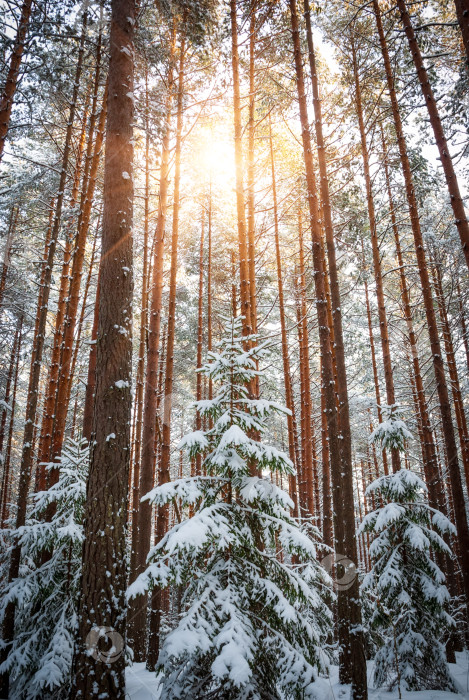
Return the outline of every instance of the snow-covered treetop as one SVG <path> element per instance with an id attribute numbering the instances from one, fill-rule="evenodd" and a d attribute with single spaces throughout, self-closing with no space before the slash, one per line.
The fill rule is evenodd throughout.
<path id="1" fill-rule="evenodd" d="M 258 438 L 265 432 L 265 419 L 273 413 L 288 414 L 288 409 L 270 400 L 249 398 L 249 385 L 256 378 L 263 375 L 258 366 L 269 350 L 267 343 L 252 343 L 254 336 L 247 338 L 242 336 L 242 318 L 238 317 L 229 322 L 226 334 L 217 345 L 217 351 L 208 353 L 208 362 L 199 370 L 214 382 L 217 392 L 213 399 L 196 402 L 195 407 L 201 415 L 211 418 L 214 427 L 204 433 L 196 431 L 185 436 L 179 445 L 180 449 L 187 449 L 191 457 L 205 452 L 204 469 L 209 476 L 215 474 L 229 479 L 236 475 L 240 477 L 250 473 L 250 465 L 255 463 L 259 472 L 267 468 L 293 474 L 293 465 L 287 455 L 273 447 L 262 444 Z"/>
<path id="2" fill-rule="evenodd" d="M 387 418 L 373 431 L 369 438 L 369 442 L 379 443 L 383 449 L 396 449 L 402 452 L 405 450 L 405 441 L 412 438 L 412 434 L 408 429 L 402 417 L 402 409 L 396 404 L 389 406 L 382 406 L 384 414 Z"/>
<path id="3" fill-rule="evenodd" d="M 451 555 L 451 551 L 441 535 L 457 533 L 454 526 L 442 513 L 430 507 L 425 500 L 427 487 L 417 474 L 409 470 L 402 469 L 396 473 L 381 477 L 372 483 L 366 490 L 367 494 L 375 493 L 382 497 L 384 505 L 365 516 L 359 529 L 359 534 L 365 531 L 373 532 L 377 536 L 370 546 L 371 557 L 377 557 L 380 553 L 388 551 L 393 542 L 398 541 L 410 549 L 426 552 L 431 547 Z"/>

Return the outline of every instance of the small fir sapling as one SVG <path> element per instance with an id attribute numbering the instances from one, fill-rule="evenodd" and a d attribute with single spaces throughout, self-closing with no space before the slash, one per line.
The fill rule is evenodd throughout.
<path id="1" fill-rule="evenodd" d="M 405 450 L 405 441 L 412 438 L 412 434 L 408 429 L 402 417 L 402 410 L 400 406 L 396 404 L 389 406 L 382 406 L 382 412 L 387 419 L 380 423 L 372 433 L 369 438 L 369 442 L 379 443 L 383 449 L 396 449 L 402 452 Z"/>
<path id="2" fill-rule="evenodd" d="M 248 386 L 253 378 L 263 374 L 256 368 L 267 352 L 266 344 L 246 344 L 239 317 L 229 324 L 226 334 L 201 371 L 212 380 L 216 389 L 214 399 L 196 402 L 196 410 L 211 420 L 211 428 L 186 435 L 180 445 L 193 459 L 200 453 L 203 458 L 202 475 L 182 479 L 157 487 L 145 497 L 158 507 L 170 502 L 177 502 L 182 518 L 149 553 L 147 570 L 129 587 L 129 596 L 137 595 L 154 586 L 166 587 L 171 585 L 183 588 L 183 609 L 178 625 L 164 640 L 159 658 L 163 698 L 207 698 L 242 699 L 312 698 L 321 696 L 320 686 L 325 682 L 318 675 L 327 669 L 327 657 L 323 647 L 332 624 L 332 615 L 324 601 L 323 593 L 328 581 L 327 573 L 317 563 L 315 542 L 300 530 L 290 515 L 292 503 L 288 495 L 268 480 L 256 475 L 272 470 L 292 474 L 292 465 L 285 453 L 261 442 L 267 417 L 274 413 L 285 414 L 288 410 L 271 401 L 249 398 Z M 184 519 L 184 513 L 194 514 Z"/>
<path id="3" fill-rule="evenodd" d="M 88 441 L 68 439 L 64 445 L 59 467 L 59 480 L 48 490 L 35 494 L 24 526 L 13 532 L 19 539 L 22 550 L 22 563 L 19 576 L 3 589 L 1 607 L 3 611 L 9 601 L 16 601 L 15 637 L 7 658 L 0 671 L 9 670 L 11 679 L 10 700 L 28 700 L 67 696 L 70 679 L 74 641 L 77 621 L 77 599 L 81 569 L 83 530 L 82 525 L 86 491 L 86 481 L 89 463 Z M 45 518 L 45 512 L 52 504 L 54 512 L 49 523 Z M 50 463 L 48 469 L 57 468 L 57 463 Z"/>
<path id="4" fill-rule="evenodd" d="M 402 469 L 396 473 L 380 477 L 368 487 L 366 494 L 375 494 L 382 505 L 363 518 L 359 533 L 367 531 L 374 537 L 370 547 L 372 568 L 363 581 L 362 590 L 374 596 L 375 608 L 371 616 L 371 625 L 381 632 L 384 641 L 375 658 L 375 681 L 378 686 L 398 687 L 400 694 L 401 685 L 408 690 L 453 690 L 453 685 L 446 662 L 443 639 L 454 626 L 454 621 L 447 611 L 450 598 L 445 582 L 445 577 L 431 556 L 431 550 L 452 553 L 442 536 L 447 533 L 455 534 L 455 528 L 446 517 L 429 506 L 425 499 L 427 489 L 422 480 L 412 471 Z"/>

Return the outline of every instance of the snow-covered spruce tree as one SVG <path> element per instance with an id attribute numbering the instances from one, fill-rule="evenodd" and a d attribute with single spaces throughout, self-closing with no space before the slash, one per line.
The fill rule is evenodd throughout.
<path id="1" fill-rule="evenodd" d="M 15 637 L 7 659 L 1 670 L 8 669 L 11 675 L 10 699 L 23 700 L 68 697 L 74 640 L 77 622 L 76 609 L 82 556 L 82 523 L 86 492 L 86 481 L 89 463 L 88 441 L 67 439 L 60 460 L 59 480 L 49 490 L 35 494 L 25 525 L 17 531 L 22 549 L 23 562 L 18 577 L 2 591 L 1 609 L 4 610 L 10 600 L 16 601 Z M 45 520 L 44 513 L 54 503 L 54 513 L 50 523 Z M 51 557 L 43 557 L 44 551 L 51 552 Z M 47 466 L 57 468 L 57 463 Z"/>
<path id="2" fill-rule="evenodd" d="M 284 453 L 253 438 L 264 434 L 266 417 L 273 413 L 286 413 L 286 409 L 270 401 L 249 399 L 248 384 L 257 375 L 256 364 L 268 352 L 265 343 L 245 351 L 240 318 L 231 322 L 217 352 L 209 353 L 209 361 L 201 370 L 218 388 L 214 399 L 197 402 L 195 408 L 212 421 L 213 428 L 188 434 L 179 445 L 193 457 L 203 454 L 202 475 L 178 480 L 158 487 L 145 497 L 158 506 L 174 501 L 178 505 L 179 518 L 190 507 L 194 517 L 181 519 L 150 552 L 147 569 L 129 589 L 129 596 L 136 595 L 154 586 L 179 586 L 184 588 L 184 610 L 177 626 L 165 639 L 159 657 L 159 666 L 163 674 L 161 698 L 206 698 L 241 699 L 314 698 L 323 682 L 318 675 L 327 669 L 327 657 L 322 647 L 331 625 L 332 616 L 321 595 L 328 576 L 316 561 L 315 542 L 300 530 L 288 513 L 293 505 L 288 495 L 270 482 L 255 475 L 269 470 L 292 474 L 292 464 Z"/>
<path id="3" fill-rule="evenodd" d="M 375 656 L 375 682 L 378 687 L 402 685 L 409 690 L 454 689 L 448 670 L 442 638 L 453 628 L 455 622 L 446 610 L 450 597 L 445 584 L 445 577 L 430 555 L 430 549 L 443 551 L 451 555 L 451 551 L 441 536 L 447 533 L 455 534 L 455 528 L 445 516 L 430 507 L 425 500 L 426 486 L 415 473 L 403 469 L 391 475 L 380 477 L 368 487 L 367 494 L 375 493 L 382 506 L 365 516 L 359 532 L 368 531 L 374 536 L 370 549 L 373 566 L 361 585 L 375 596 L 375 608 L 371 622 L 383 633 L 384 643 Z"/>
<path id="4" fill-rule="evenodd" d="M 412 438 L 412 435 L 408 429 L 402 417 L 402 410 L 399 405 L 395 404 L 390 406 L 383 405 L 381 408 L 385 419 L 377 427 L 371 434 L 369 438 L 369 442 L 379 443 L 383 449 L 395 449 L 401 452 L 405 450 L 405 441 Z"/>

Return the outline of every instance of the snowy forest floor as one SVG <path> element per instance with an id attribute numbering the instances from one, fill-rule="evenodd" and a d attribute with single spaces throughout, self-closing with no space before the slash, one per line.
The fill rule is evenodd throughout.
<path id="1" fill-rule="evenodd" d="M 463 697 L 469 700 L 469 653 L 467 652 L 457 653 L 457 663 L 450 665 L 451 674 L 458 690 L 458 695 L 449 692 L 437 691 L 402 692 L 402 700 L 449 700 L 450 698 Z M 146 670 L 142 662 L 129 667 L 126 672 L 127 680 L 126 688 L 128 697 L 132 700 L 159 700 L 160 696 L 158 688 L 158 681 L 155 674 Z M 338 667 L 332 666 L 329 689 L 321 700 L 347 700 L 350 695 L 346 686 L 341 686 L 338 682 Z M 398 698 L 398 689 L 388 693 L 385 689 L 376 689 L 372 688 L 373 662 L 369 661 L 368 666 L 369 700 L 394 700 Z"/>

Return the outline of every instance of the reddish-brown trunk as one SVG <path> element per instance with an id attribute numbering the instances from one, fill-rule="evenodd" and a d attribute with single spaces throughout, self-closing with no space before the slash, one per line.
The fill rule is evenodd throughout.
<path id="1" fill-rule="evenodd" d="M 240 280 L 240 297 L 241 313 L 243 317 L 243 324 L 244 334 L 248 335 L 252 332 L 250 278 L 249 272 L 247 238 L 246 231 L 245 200 L 243 177 L 244 166 L 243 165 L 241 104 L 239 66 L 238 37 L 237 12 L 237 0 L 230 0 L 230 13 L 232 48 L 233 101 L 234 131 L 235 153 L 236 187 L 237 219 Z"/>
<path id="2" fill-rule="evenodd" d="M 465 311 L 465 307 L 463 303 L 463 299 L 461 294 L 461 290 L 460 286 L 459 279 L 457 279 L 457 290 L 459 310 L 459 321 L 461 328 L 461 333 L 465 350 L 467 370 L 469 374 L 469 338 L 466 321 Z"/>
<path id="3" fill-rule="evenodd" d="M 297 457 L 296 451 L 297 441 L 296 435 L 297 431 L 295 411 L 291 379 L 289 353 L 285 316 L 285 305 L 279 234 L 278 211 L 275 165 L 271 123 L 269 115 L 269 136 L 273 206 L 277 275 L 278 297 L 281 331 L 282 353 L 285 396 L 285 403 L 290 413 L 287 417 L 289 456 L 298 473 L 300 461 Z M 293 517 L 298 517 L 297 481 L 294 476 L 289 476 L 289 492 L 294 504 Z"/>
<path id="4" fill-rule="evenodd" d="M 0 278 L 0 307 L 2 305 L 10 263 L 10 258 L 11 248 L 19 216 L 19 206 L 17 206 L 12 208 L 10 216 L 8 231 L 4 247 L 2 270 Z"/>
<path id="5" fill-rule="evenodd" d="M 158 474 L 158 484 L 162 485 L 170 481 L 171 429 L 171 419 L 173 395 L 174 369 L 174 353 L 176 318 L 176 294 L 178 255 L 181 155 L 183 118 L 184 65 L 185 53 L 185 38 L 182 32 L 180 47 L 177 105 L 177 113 L 173 207 L 171 253 L 167 330 L 165 375 L 163 405 L 163 421 L 161 451 Z M 159 542 L 164 536 L 168 528 L 168 506 L 157 508 L 156 533 L 156 541 Z M 156 661 L 159 644 L 156 648 L 150 650 L 147 663 L 148 670 L 154 670 L 157 664 L 153 665 L 152 660 Z M 159 637 L 159 630 L 153 629 L 153 633 Z"/>
<path id="6" fill-rule="evenodd" d="M 469 4 L 468 0 L 454 0 L 456 12 L 457 17 L 461 32 L 462 38 L 464 45 L 466 53 L 466 62 L 469 66 Z"/>
<path id="7" fill-rule="evenodd" d="M 397 0 L 397 4 L 409 46 L 409 50 L 413 59 L 434 135 L 445 177 L 456 226 L 459 234 L 467 264 L 469 268 L 469 224 L 466 214 L 451 156 L 436 101 L 420 50 L 412 24 L 411 19 L 404 0 Z M 465 25 L 467 28 L 467 15 Z"/>
<path id="8" fill-rule="evenodd" d="M 466 601 L 469 601 L 469 535 L 456 442 L 443 360 L 431 290 L 425 252 L 411 170 L 394 83 L 392 70 L 381 18 L 378 1 L 373 0 L 373 4 L 384 63 L 389 94 L 390 98 L 405 185 L 407 199 L 422 292 L 423 296 L 438 396 L 442 420 L 442 428 L 450 475 L 456 525 L 460 547 L 460 563 L 465 587 Z"/>
<path id="9" fill-rule="evenodd" d="M 247 181 L 247 208 L 248 212 L 247 225 L 248 255 L 249 278 L 250 308 L 252 332 L 257 333 L 257 313 L 255 257 L 255 194 L 254 190 L 255 176 L 255 122 L 256 100 L 255 67 L 255 57 L 257 30 L 256 21 L 256 8 L 257 0 L 253 0 L 250 10 L 249 45 L 249 93 L 248 116 L 248 148 Z M 256 380 L 255 392 L 257 397 L 259 392 L 258 382 Z"/>
<path id="10" fill-rule="evenodd" d="M 455 414 L 459 437 L 461 452 L 461 456 L 465 474 L 466 484 L 469 488 L 469 438 L 467 424 L 461 390 L 452 336 L 443 289 L 441 268 L 437 261 L 435 256 L 432 261 L 432 273 L 436 299 L 438 305 L 444 343 L 452 393 Z"/>
<path id="11" fill-rule="evenodd" d="M 331 480 L 330 457 L 325 396 L 323 388 L 324 383 L 322 380 L 321 393 L 321 436 L 322 458 L 322 482 L 323 504 L 323 510 L 322 531 L 324 544 L 328 547 L 334 547 L 333 519 L 332 506 L 332 489 Z M 321 360 L 321 378 L 323 375 Z"/>
<path id="12" fill-rule="evenodd" d="M 14 100 L 19 78 L 21 64 L 23 56 L 31 13 L 32 4 L 32 0 L 24 0 L 22 7 L 16 35 L 10 60 L 6 80 L 0 98 L 0 162 L 1 162 L 4 150 L 5 142 L 8 133 Z"/>
<path id="13" fill-rule="evenodd" d="M 155 450 L 158 404 L 158 381 L 162 300 L 164 239 L 168 201 L 171 118 L 171 113 L 173 98 L 173 64 L 175 52 L 175 31 L 173 27 L 170 42 L 170 60 L 167 81 L 166 114 L 161 155 L 159 201 L 153 253 L 152 278 L 149 296 L 147 362 L 145 379 L 141 459 L 139 479 L 138 507 L 137 516 L 133 525 L 136 530 L 133 540 L 135 547 L 131 553 L 130 577 L 132 582 L 145 568 L 151 541 L 151 507 L 148 501 L 141 502 L 141 498 L 153 488 L 156 459 Z M 146 628 L 147 596 L 140 596 L 129 603 L 129 642 L 133 648 L 136 660 L 143 661 L 145 657 L 146 643 Z"/>
<path id="14" fill-rule="evenodd" d="M 359 126 L 366 192 L 367 205 L 372 247 L 372 256 L 378 306 L 378 313 L 386 392 L 387 406 L 395 406 L 395 391 L 390 346 L 387 316 L 386 310 L 378 235 L 370 172 L 368 147 L 367 145 L 362 103 L 361 87 L 359 79 L 357 59 L 353 35 L 351 35 L 352 58 L 355 89 L 355 107 Z M 393 472 L 397 472 L 401 467 L 400 455 L 398 449 L 391 449 L 391 460 Z"/>
<path id="15" fill-rule="evenodd" d="M 94 407 L 94 401 L 96 382 L 97 331 L 98 327 L 99 313 L 100 282 L 101 276 L 101 267 L 99 267 L 93 320 L 93 325 L 91 335 L 88 369 L 85 397 L 83 421 L 83 428 L 82 433 L 84 438 L 89 442 L 91 441 L 92 429 L 92 423 Z"/>
<path id="16" fill-rule="evenodd" d="M 10 465 L 11 461 L 10 457 L 12 432 L 14 423 L 14 416 L 16 401 L 16 393 L 18 374 L 19 358 L 21 342 L 21 335 L 23 320 L 22 314 L 18 319 L 11 353 L 4 398 L 4 404 L 0 427 L 0 456 L 3 466 L 2 485 L 0 501 L 1 525 L 1 529 L 5 528 L 8 515 L 8 506 L 11 476 L 10 471 Z M 10 419 L 6 450 L 3 450 L 5 431 L 8 412 L 10 416 Z"/>
<path id="17" fill-rule="evenodd" d="M 326 234 L 334 325 L 335 350 L 339 393 L 339 413 L 336 408 L 332 355 L 327 315 L 327 301 L 325 293 L 323 253 L 316 183 L 312 157 L 312 149 L 305 89 L 296 0 L 289 0 L 304 157 L 312 239 L 314 274 L 317 310 L 323 372 L 322 380 L 325 393 L 325 406 L 327 413 L 333 495 L 336 551 L 357 562 L 357 543 L 355 535 L 355 523 L 350 423 L 341 317 L 341 304 L 332 225 L 326 225 Z M 340 665 L 340 682 L 352 683 L 352 700 L 365 700 L 367 696 L 367 684 L 358 581 L 358 577 L 348 590 L 338 590 L 338 635 L 341 652 Z M 327 182 L 327 172 L 323 175 L 321 169 L 321 181 Z M 323 122 L 316 117 L 315 124 Z M 325 149 L 318 149 L 318 154 Z"/>
<path id="18" fill-rule="evenodd" d="M 199 254 L 199 279 L 198 302 L 198 316 L 197 339 L 197 369 L 199 370 L 202 366 L 203 342 L 203 274 L 204 248 L 204 234 L 205 212 L 202 207 L 201 232 Z M 196 374 L 196 401 L 202 401 L 202 375 L 200 371 Z M 201 476 L 202 454 L 197 454 L 195 461 L 195 474 Z M 200 412 L 196 411 L 196 430 L 202 430 L 202 421 Z"/>
<path id="19" fill-rule="evenodd" d="M 132 537 L 132 551 L 135 551 L 138 545 L 136 539 L 138 532 L 136 521 L 139 504 L 139 487 L 142 440 L 145 363 L 145 358 L 147 338 L 148 314 L 148 292 L 149 264 L 148 253 L 150 202 L 150 132 L 149 107 L 148 65 L 145 64 L 145 184 L 144 219 L 143 262 L 140 320 L 140 331 L 136 383 L 136 394 L 135 401 L 136 405 L 133 465 L 133 481 L 131 505 Z"/>
<path id="20" fill-rule="evenodd" d="M 50 460 L 57 459 L 60 455 L 63 443 L 73 377 L 72 369 L 75 334 L 77 323 L 85 254 L 94 197 L 94 193 L 103 144 L 107 106 L 107 97 L 108 91 L 106 85 L 103 101 L 91 163 L 88 176 L 84 172 L 84 182 L 86 186 L 82 193 L 77 233 L 70 276 L 70 284 L 67 307 L 64 323 L 64 331 L 60 362 L 60 376 L 55 404 L 53 429 Z M 49 483 L 53 485 L 58 477 L 58 470 L 49 471 Z"/>
<path id="21" fill-rule="evenodd" d="M 74 700 L 98 696 L 125 700 L 125 653 L 120 655 L 112 664 L 103 664 L 98 654 L 91 656 L 86 641 L 92 628 L 113 629 L 113 643 L 117 648 L 116 639 L 121 640 L 125 652 L 126 628 L 126 605 L 125 592 L 127 585 L 126 546 L 126 516 L 127 510 L 131 407 L 133 254 L 132 246 L 133 190 L 133 128 L 134 114 L 133 97 L 135 0 L 112 0 L 111 9 L 108 113 L 106 131 L 106 149 L 104 171 L 104 199 L 101 262 L 101 284 L 97 348 L 95 412 L 93 418 L 93 436 L 84 523 L 83 567 L 76 647 L 70 697 Z"/>
<path id="22" fill-rule="evenodd" d="M 299 243 L 299 274 L 297 282 L 297 291 L 298 297 L 297 306 L 300 365 L 301 405 L 301 435 L 302 457 L 302 474 L 304 481 L 305 495 L 304 493 L 306 510 L 302 515 L 316 517 L 313 484 L 314 484 L 313 465 L 311 394 L 309 343 L 309 335 L 307 323 L 306 284 L 303 237 L 301 215 L 299 215 L 298 235 Z"/>
<path id="23" fill-rule="evenodd" d="M 71 221 L 67 227 L 63 257 L 62 271 L 57 304 L 57 309 L 52 350 L 49 366 L 49 373 L 43 406 L 43 413 L 37 459 L 38 466 L 37 470 L 36 491 L 43 491 L 46 487 L 46 464 L 53 459 L 50 452 L 54 419 L 54 413 L 57 390 L 59 379 L 60 359 L 64 328 L 63 327 L 70 284 L 71 237 L 70 233 Z M 85 107 L 75 166 L 75 170 L 70 203 L 70 209 L 73 210 L 76 205 L 82 167 L 82 159 L 84 150 L 86 133 L 87 107 Z"/>

